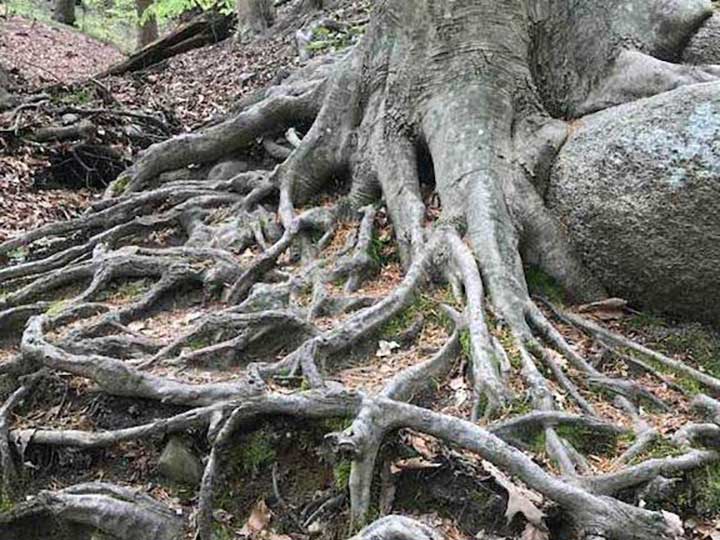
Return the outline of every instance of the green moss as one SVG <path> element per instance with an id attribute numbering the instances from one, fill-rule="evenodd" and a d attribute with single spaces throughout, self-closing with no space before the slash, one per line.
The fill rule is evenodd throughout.
<path id="1" fill-rule="evenodd" d="M 130 177 L 126 175 L 117 178 L 111 185 L 111 191 L 114 196 L 119 196 L 125 193 L 125 192 L 130 180 Z"/>
<path id="2" fill-rule="evenodd" d="M 512 367 L 518 370 L 522 368 L 522 359 L 520 353 L 515 344 L 514 339 L 509 329 L 503 328 L 496 332 L 496 335 L 508 357 Z"/>
<path id="3" fill-rule="evenodd" d="M 617 436 L 603 433 L 601 434 L 593 431 L 583 426 L 561 426 L 555 429 L 557 434 L 569 442 L 579 451 L 584 454 L 605 455 L 610 455 L 614 453 L 617 447 L 618 440 Z"/>
<path id="4" fill-rule="evenodd" d="M 398 261 L 397 254 L 393 240 L 389 235 L 379 236 L 378 231 L 374 229 L 369 247 L 369 256 L 377 266 L 382 267 Z"/>
<path id="5" fill-rule="evenodd" d="M 530 443 L 530 447 L 533 452 L 537 454 L 544 454 L 546 449 L 546 436 L 544 430 L 539 430 L 537 434 Z"/>
<path id="6" fill-rule="evenodd" d="M 15 504 L 13 501 L 0 490 L 0 513 L 8 512 L 14 508 Z"/>
<path id="7" fill-rule="evenodd" d="M 61 300 L 54 302 L 50 305 L 45 314 L 50 317 L 55 317 L 61 313 L 67 308 L 69 304 L 68 300 Z"/>
<path id="8" fill-rule="evenodd" d="M 663 438 L 659 438 L 654 441 L 645 451 L 633 460 L 632 464 L 637 464 L 649 459 L 660 459 L 670 457 L 678 456 L 683 454 L 683 451 L 669 440 Z"/>
<path id="9" fill-rule="evenodd" d="M 564 303 L 565 297 L 564 292 L 559 284 L 552 277 L 536 266 L 530 266 L 525 268 L 525 276 L 529 291 L 532 295 L 536 295 L 544 297 L 554 303 L 560 304 Z"/>
<path id="10" fill-rule="evenodd" d="M 276 460 L 276 452 L 268 434 L 263 430 L 255 432 L 239 445 L 233 456 L 232 462 L 243 473 L 255 476 L 264 468 Z"/>
<path id="11" fill-rule="evenodd" d="M 393 317 L 384 325 L 381 331 L 381 336 L 388 338 L 394 337 L 406 330 L 415 322 L 419 315 L 422 315 L 426 323 L 434 323 L 446 327 L 453 326 L 448 317 L 434 298 L 425 294 L 416 294 L 412 302 L 409 306 Z"/>
<path id="12" fill-rule="evenodd" d="M 335 484 L 338 489 L 343 491 L 347 489 L 349 482 L 352 464 L 350 460 L 340 460 L 334 465 L 333 469 L 333 473 Z"/>
<path id="13" fill-rule="evenodd" d="M 508 406 L 505 410 L 505 415 L 510 416 L 519 416 L 527 414 L 533 411 L 533 407 L 531 401 L 528 396 L 523 398 L 515 398 Z"/>
<path id="14" fill-rule="evenodd" d="M 629 328 L 640 332 L 646 336 L 650 348 L 669 356 L 680 356 L 683 360 L 715 377 L 720 377 L 720 335 L 699 323 L 673 324 L 653 314 L 643 313 L 635 316 L 628 320 L 627 324 Z M 691 394 L 696 394 L 703 391 L 703 386 L 695 380 L 676 372 L 674 381 Z M 642 357 L 645 361 L 662 373 L 674 373 L 651 357 Z"/>
<path id="15" fill-rule="evenodd" d="M 462 330 L 459 335 L 459 339 L 463 355 L 467 358 L 470 358 L 472 353 L 472 346 L 470 332 L 467 330 Z"/>
<path id="16" fill-rule="evenodd" d="M 341 432 L 349 428 L 352 424 L 354 420 L 352 417 L 342 417 L 338 418 L 332 418 L 324 421 L 324 430 L 328 433 Z"/>
<path id="17" fill-rule="evenodd" d="M 698 514 L 715 517 L 720 513 L 720 464 L 713 464 L 694 472 L 691 476 L 691 483 L 694 494 L 694 509 Z"/>
<path id="18" fill-rule="evenodd" d="M 194 351 L 202 349 L 210 345 L 210 342 L 207 336 L 198 336 L 188 340 L 187 344 L 190 349 Z"/>
<path id="19" fill-rule="evenodd" d="M 150 287 L 150 281 L 146 279 L 140 279 L 123 282 L 119 284 L 114 283 L 104 293 L 100 295 L 99 300 L 103 301 L 111 299 L 126 301 L 131 301 L 136 299 L 146 292 Z"/>

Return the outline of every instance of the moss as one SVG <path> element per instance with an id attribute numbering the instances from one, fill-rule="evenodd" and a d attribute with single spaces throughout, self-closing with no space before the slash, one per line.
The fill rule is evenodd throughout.
<path id="1" fill-rule="evenodd" d="M 394 337 L 406 330 L 413 324 L 419 315 L 422 315 L 426 323 L 433 323 L 447 327 L 451 327 L 452 323 L 442 309 L 436 299 L 426 294 L 421 294 L 417 293 L 411 304 L 399 313 L 386 322 L 381 331 L 381 336 L 388 338 Z"/>
<path id="2" fill-rule="evenodd" d="M 720 513 L 720 464 L 712 464 L 692 473 L 691 478 L 691 485 L 694 492 L 694 509 L 697 514 L 715 517 Z"/>
<path id="3" fill-rule="evenodd" d="M 56 316 L 63 312 L 68 306 L 69 302 L 66 300 L 61 300 L 54 302 L 50 305 L 45 314 L 50 317 Z"/>
<path id="4" fill-rule="evenodd" d="M 459 339 L 463 355 L 467 358 L 470 358 L 472 353 L 472 346 L 470 332 L 467 330 L 462 330 L 459 335 Z"/>
<path id="5" fill-rule="evenodd" d="M 325 431 L 330 433 L 337 432 L 341 432 L 349 428 L 352 424 L 354 420 L 352 417 L 342 417 L 338 418 L 332 418 L 325 421 L 323 426 Z"/>
<path id="6" fill-rule="evenodd" d="M 335 484 L 338 489 L 343 491 L 347 489 L 349 482 L 352 464 L 350 460 L 340 460 L 334 465 L 333 470 L 333 475 Z"/>
<path id="7" fill-rule="evenodd" d="M 198 336 L 192 338 L 188 340 L 187 344 L 190 349 L 194 351 L 202 349 L 210 345 L 210 339 L 206 336 Z"/>
<path id="8" fill-rule="evenodd" d="M 557 427 L 556 433 L 569 442 L 579 451 L 584 454 L 605 455 L 610 455 L 614 453 L 617 447 L 618 441 L 617 437 L 610 434 L 600 433 L 595 432 L 583 426 L 566 426 Z"/>
<path id="9" fill-rule="evenodd" d="M 681 356 L 683 360 L 716 377 L 720 377 L 720 335 L 708 328 L 698 323 L 673 324 L 653 314 L 642 313 L 630 318 L 627 322 L 628 327 L 645 335 L 650 348 L 670 356 Z M 703 386 L 692 378 L 675 373 L 675 382 L 692 394 L 703 392 Z M 662 373 L 674 373 L 651 357 L 642 357 L 646 362 Z"/>
<path id="10" fill-rule="evenodd" d="M 100 295 L 99 299 L 103 301 L 112 299 L 118 301 L 131 301 L 136 299 L 146 292 L 150 287 L 150 282 L 146 279 L 139 279 L 124 282 L 117 284 L 112 284 L 104 293 Z"/>
<path id="11" fill-rule="evenodd" d="M 541 296 L 546 298 L 552 302 L 558 304 L 564 303 L 565 299 L 565 295 L 560 285 L 552 277 L 536 266 L 530 266 L 525 268 L 525 276 L 528 287 L 531 294 Z"/>
<path id="12" fill-rule="evenodd" d="M 390 235 L 386 235 L 380 236 L 374 228 L 369 247 L 369 256 L 377 266 L 381 267 L 386 266 L 394 262 L 397 262 L 398 258 L 394 243 Z"/>
<path id="13" fill-rule="evenodd" d="M 519 351 L 516 346 L 514 339 L 509 329 L 503 328 L 496 331 L 495 334 L 502 346 L 508 357 L 512 367 L 518 370 L 522 368 L 522 359 Z"/>
<path id="14" fill-rule="evenodd" d="M 527 396 L 522 398 L 516 398 L 509 404 L 505 410 L 505 415 L 510 416 L 519 416 L 527 414 L 533 411 L 531 400 Z"/>
<path id="15" fill-rule="evenodd" d="M 118 177 L 112 184 L 111 187 L 112 194 L 115 196 L 119 196 L 125 193 L 125 191 L 128 185 L 131 178 L 128 175 Z"/>
<path id="16" fill-rule="evenodd" d="M 0 492 L 0 513 L 8 512 L 14 508 L 15 504 L 11 499 L 11 498 L 5 495 L 1 489 Z"/>
<path id="17" fill-rule="evenodd" d="M 652 443 L 647 449 L 633 460 L 631 464 L 637 464 L 649 459 L 660 459 L 670 457 L 678 456 L 683 454 L 683 451 L 677 446 L 667 439 L 659 438 Z"/>
<path id="18" fill-rule="evenodd" d="M 530 447 L 533 452 L 537 454 L 544 454 L 546 449 L 546 438 L 544 430 L 539 430 L 536 436 L 532 439 L 530 443 Z"/>
<path id="19" fill-rule="evenodd" d="M 235 465 L 243 473 L 255 476 L 264 468 L 276 460 L 276 452 L 268 434 L 263 430 L 255 432 L 239 445 L 233 456 L 232 461 Z"/>

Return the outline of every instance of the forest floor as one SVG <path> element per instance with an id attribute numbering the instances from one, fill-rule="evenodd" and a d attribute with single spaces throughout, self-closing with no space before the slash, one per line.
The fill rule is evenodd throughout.
<path id="1" fill-rule="evenodd" d="M 145 71 L 94 81 L 88 78 L 122 57 L 119 52 L 79 34 L 15 17 L 0 21 L 0 58 L 11 70 L 17 93 L 27 96 L 41 93 L 40 106 L 0 114 L 0 226 L 0 242 L 45 223 L 76 217 L 101 194 L 109 173 L 121 170 L 150 143 L 206 125 L 232 110 L 239 100 L 300 65 L 292 30 L 240 48 L 231 39 L 181 55 Z M 299 538 L 293 531 L 293 520 L 329 493 L 341 495 L 347 485 L 348 466 L 320 452 L 324 433 L 338 427 L 322 424 L 310 426 L 274 419 L 244 438 L 238 446 L 235 468 L 227 472 L 225 492 L 219 496 L 216 518 L 227 535 L 280 540 Z M 493 474 L 480 473 L 483 464 L 470 455 L 462 455 L 431 438 L 403 430 L 381 450 L 393 488 L 386 508 L 416 515 L 419 508 L 435 507 L 437 513 L 417 515 L 442 529 L 450 540 L 485 538 L 480 531 L 487 527 L 502 536 L 519 532 L 504 522 L 505 495 Z M 77 483 L 102 480 L 139 487 L 183 513 L 189 512 L 197 494 L 194 487 L 169 482 L 156 467 L 166 440 L 153 438 L 90 450 L 29 445 L 23 459 L 27 494 Z M 179 413 L 183 409 L 153 401 L 109 396 L 82 377 L 55 373 L 12 415 L 12 430 L 61 429 L 94 430 L 122 429 Z M 331 377 L 346 386 L 372 392 L 402 370 L 432 356 L 450 336 L 440 305 L 453 302 L 445 288 L 433 288 L 385 327 L 366 347 L 353 353 L 372 357 L 369 363 L 349 358 Z M 703 325 L 669 320 L 622 307 L 585 308 L 584 315 L 637 341 L 720 377 L 720 335 Z M 181 335 L 190 335 L 209 314 L 231 307 L 220 302 L 207 303 L 199 292 L 190 290 L 127 326 L 129 334 L 164 347 Z M 720 539 L 720 468 L 698 471 L 703 480 L 688 486 L 674 508 L 697 539 Z M 639 380 L 669 408 L 642 407 L 642 417 L 666 437 L 693 418 L 685 396 L 695 390 L 684 379 L 665 372 L 662 380 L 645 373 Z M 387 217 L 381 210 L 376 216 L 373 243 L 376 272 L 353 296 L 368 303 L 379 300 L 404 279 Z M 156 364 L 146 373 L 195 383 L 231 380 L 243 366 L 229 360 L 221 366 L 199 362 L 195 365 Z M 94 126 L 93 138 L 80 148 L 67 141 L 41 145 L 28 136 L 39 126 L 68 123 L 87 110 L 104 110 L 88 115 Z M 435 394 L 434 410 L 467 418 L 470 406 L 466 359 L 460 359 L 445 385 Z M 606 351 L 581 331 L 556 321 L 570 343 L 604 373 L 624 375 L 634 367 L 607 357 Z M 594 473 L 611 472 L 618 466 L 615 460 L 630 444 L 621 438 L 603 446 L 590 439 L 572 442 L 587 450 L 589 466 Z M 119 311 L 135 302 L 152 285 L 147 279 L 118 280 L 98 301 Z M 582 394 L 599 412 L 602 419 L 627 428 L 628 419 L 591 388 L 581 387 Z M 531 291 L 562 303 L 562 295 L 550 281 L 528 269 Z M 366 5 L 349 2 L 328 16 L 353 24 L 366 17 Z M 324 254 L 336 261 L 353 227 L 341 224 Z M 0 341 L 0 365 L 15 358 L 19 350 L 17 335 Z M 209 451 L 201 433 L 192 433 L 185 443 L 200 455 Z M 141 240 L 148 246 L 173 246 L 173 235 L 158 234 Z M 33 259 L 33 253 L 17 250 L 1 266 Z M 530 450 L 535 460 L 552 469 L 540 442 Z M 344 504 L 330 523 L 343 538 Z M 676 450 L 659 444 L 649 449 L 648 454 L 663 458 Z M 61 289 L 52 300 L 56 308 L 78 291 Z M 343 320 L 343 316 L 313 321 L 319 330 L 331 327 Z M 507 418 L 530 407 L 522 397 L 507 412 Z M 136 113 L 143 116 L 129 123 L 107 110 Z M 510 382 L 519 397 L 528 395 L 519 376 Z M 182 354 L 190 355 L 208 344 L 190 341 Z M 291 274 L 300 270 L 292 260 L 281 261 L 282 271 Z M 562 390 L 552 385 L 557 401 L 569 401 Z M 99 147 L 113 151 L 91 162 Z M 8 395 L 0 375 L 0 403 Z M 300 308 L 311 299 L 298 297 Z M 276 351 L 280 358 L 288 343 Z"/>

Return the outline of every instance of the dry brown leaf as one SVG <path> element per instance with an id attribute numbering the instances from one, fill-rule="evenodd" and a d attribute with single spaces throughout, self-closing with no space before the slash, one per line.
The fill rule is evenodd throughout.
<path id="1" fill-rule="evenodd" d="M 541 530 L 546 530 L 547 528 L 544 523 L 544 514 L 538 507 L 542 502 L 542 498 L 537 494 L 512 482 L 508 476 L 488 461 L 483 461 L 483 467 L 493 478 L 497 483 L 507 491 L 508 495 L 507 507 L 505 516 L 509 524 L 517 514 L 521 513 L 530 524 Z"/>
<path id="2" fill-rule="evenodd" d="M 432 462 L 420 457 L 415 458 L 403 459 L 392 463 L 390 469 L 392 474 L 396 474 L 404 470 L 415 470 L 422 469 L 437 468 L 441 466 L 441 464 Z"/>
<path id="3" fill-rule="evenodd" d="M 264 530 L 270 522 L 271 516 L 271 512 L 262 498 L 254 507 L 247 521 L 239 533 L 249 536 L 252 536 Z"/>

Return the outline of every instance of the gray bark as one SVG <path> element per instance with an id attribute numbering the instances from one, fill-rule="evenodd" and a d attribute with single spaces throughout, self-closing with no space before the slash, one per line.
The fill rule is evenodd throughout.
<path id="1" fill-rule="evenodd" d="M 274 23 L 275 13 L 274 2 L 271 0 L 238 0 L 236 10 L 238 22 L 237 37 L 242 40 L 265 31 Z"/>
<path id="2" fill-rule="evenodd" d="M 152 4 L 152 0 L 136 0 L 136 12 L 139 20 L 138 24 L 137 39 L 137 49 L 141 49 L 158 39 L 158 27 L 156 18 L 154 16 L 150 16 L 147 20 L 143 22 L 142 19 L 144 13 Z"/>
<path id="3" fill-rule="evenodd" d="M 61 23 L 69 25 L 74 25 L 75 21 L 75 0 L 54 0 L 55 2 L 54 6 L 53 19 Z"/>

